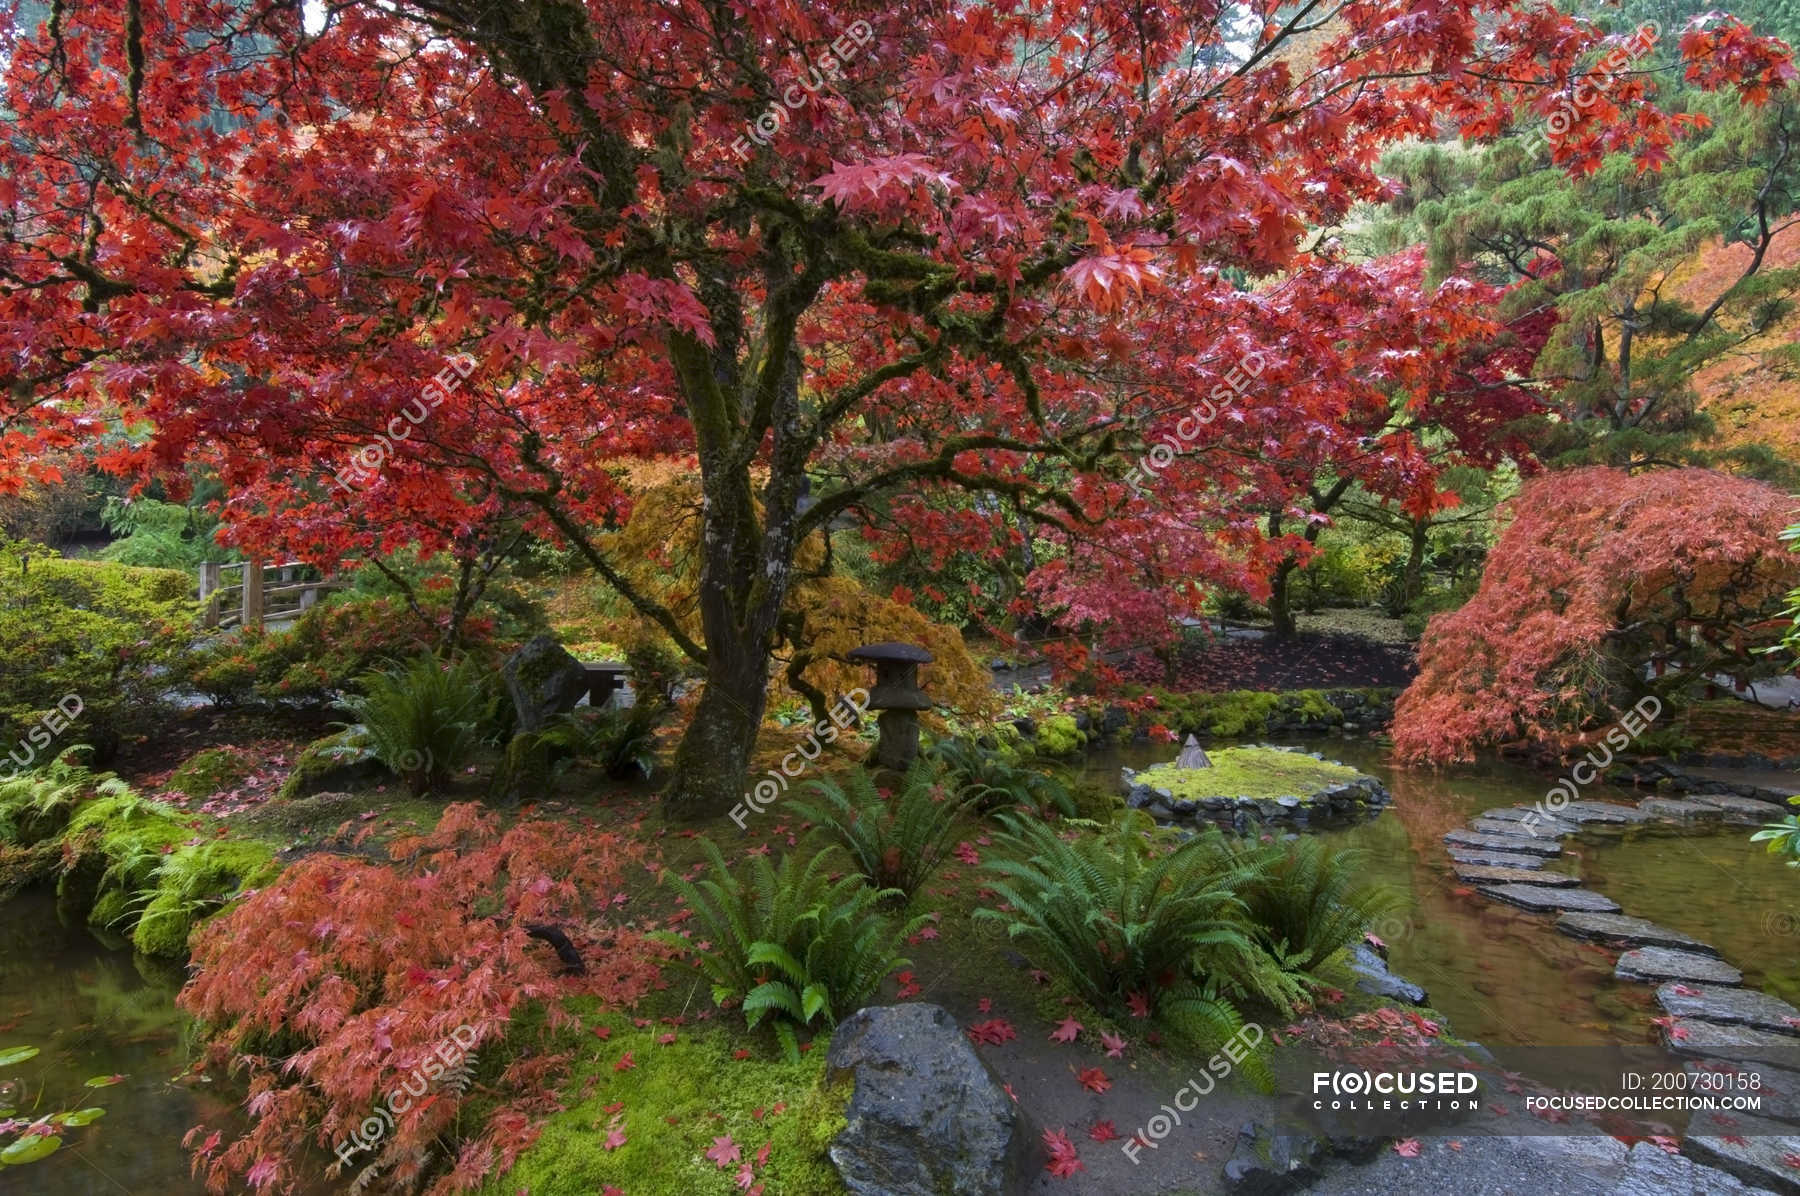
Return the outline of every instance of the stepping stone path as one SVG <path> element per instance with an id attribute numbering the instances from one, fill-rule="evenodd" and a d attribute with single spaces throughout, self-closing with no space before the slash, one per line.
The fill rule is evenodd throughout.
<path id="1" fill-rule="evenodd" d="M 1643 947 L 1628 952 L 1619 959 L 1615 972 L 1617 979 L 1654 983 L 1665 981 L 1679 981 L 1691 984 L 1708 984 L 1735 987 L 1742 984 L 1742 975 L 1739 970 L 1717 957 L 1662 947 Z"/>
<path id="2" fill-rule="evenodd" d="M 1537 838 L 1521 834 L 1499 835 L 1460 830 L 1454 830 L 1444 835 L 1444 842 L 1451 846 L 1471 848 L 1482 850 L 1548 856 L 1555 856 L 1561 853 L 1560 845 L 1549 837 Z"/>
<path id="3" fill-rule="evenodd" d="M 1608 913 L 1617 912 L 1620 908 L 1616 903 L 1600 894 L 1580 888 L 1556 888 L 1540 884 L 1515 884 L 1480 887 L 1478 891 L 1491 898 L 1535 912 L 1579 911 Z"/>
<path id="4" fill-rule="evenodd" d="M 1565 913 L 1556 923 L 1556 930 L 1571 937 L 1598 941 L 1629 947 L 1661 947 L 1677 949 L 1688 953 L 1718 955 L 1714 948 L 1679 932 L 1661 927 L 1647 920 L 1623 915 L 1579 913 Z"/>
<path id="5" fill-rule="evenodd" d="M 1469 884 L 1488 885 L 1512 883 L 1520 883 L 1551 887 L 1573 887 L 1579 885 L 1579 877 L 1556 872 L 1514 867 L 1459 863 L 1452 866 L 1453 873 L 1459 880 Z"/>
<path id="6" fill-rule="evenodd" d="M 1666 1012 L 1678 1019 L 1695 1019 L 1727 1025 L 1743 1026 L 1773 1033 L 1794 1036 L 1786 1045 L 1800 1056 L 1800 1009 L 1784 1001 L 1759 991 L 1713 985 L 1689 985 L 1670 981 L 1661 985 L 1656 992 L 1658 1002 Z"/>

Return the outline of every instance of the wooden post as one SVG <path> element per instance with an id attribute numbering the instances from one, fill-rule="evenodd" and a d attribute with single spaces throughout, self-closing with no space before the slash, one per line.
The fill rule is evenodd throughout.
<path id="1" fill-rule="evenodd" d="M 218 593 L 220 586 L 220 563 L 202 563 L 199 567 L 199 599 L 204 604 L 203 625 L 208 628 L 216 628 L 219 622 L 220 608 Z"/>
<path id="2" fill-rule="evenodd" d="M 263 565 L 260 558 L 253 558 L 244 564 L 244 577 L 242 626 L 253 627 L 259 631 L 263 629 L 264 601 L 264 588 Z"/>

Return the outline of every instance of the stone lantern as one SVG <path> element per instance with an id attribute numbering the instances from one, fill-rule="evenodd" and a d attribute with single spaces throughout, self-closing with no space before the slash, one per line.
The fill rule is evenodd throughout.
<path id="1" fill-rule="evenodd" d="M 868 708 L 879 711 L 878 722 L 879 734 L 874 759 L 881 767 L 904 772 L 917 756 L 919 744 L 918 712 L 932 708 L 933 703 L 919 687 L 917 673 L 919 665 L 934 661 L 932 654 L 919 645 L 897 642 L 883 642 L 858 647 L 847 654 L 848 660 L 872 663 L 876 672 L 875 686 L 869 693 Z"/>

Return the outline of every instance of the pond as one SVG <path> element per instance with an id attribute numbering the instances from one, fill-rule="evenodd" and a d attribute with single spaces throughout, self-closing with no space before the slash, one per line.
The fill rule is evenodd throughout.
<path id="1" fill-rule="evenodd" d="M 170 1081 L 186 1069 L 189 1057 L 183 1043 L 183 1017 L 173 1005 L 181 975 L 141 974 L 129 950 L 109 950 L 83 928 L 66 928 L 58 923 L 54 896 L 34 889 L 0 904 L 0 1051 L 16 1046 L 37 1046 L 41 1053 L 27 1061 L 0 1069 L 0 1082 L 22 1081 L 34 1098 L 42 1090 L 44 1102 L 36 1116 L 62 1108 L 102 1106 L 106 1114 L 89 1125 L 68 1131 L 58 1152 L 25 1166 L 0 1168 L 0 1193 L 39 1196 L 119 1196 L 123 1193 L 185 1193 L 202 1191 L 191 1175 L 181 1137 L 196 1123 L 225 1124 L 233 1114 L 229 1099 Z M 110 1087 L 86 1088 L 86 1079 L 117 1074 L 125 1078 Z"/>
<path id="2" fill-rule="evenodd" d="M 1495 1045 L 1561 1045 L 1653 1042 L 1653 987 L 1612 978 L 1618 951 L 1555 933 L 1552 918 L 1486 900 L 1454 877 L 1440 836 L 1487 808 L 1540 801 L 1554 778 L 1521 766 L 1493 760 L 1447 773 L 1393 768 L 1383 748 L 1363 738 L 1317 737 L 1289 741 L 1381 778 L 1394 795 L 1394 805 L 1369 822 L 1318 832 L 1365 853 L 1367 878 L 1392 888 L 1402 904 L 1375 929 L 1388 946 L 1391 969 L 1424 987 L 1457 1036 Z M 1793 1002 L 1800 997 L 1800 874 L 1748 841 L 1750 827 L 1726 827 L 1687 835 L 1654 830 L 1622 835 L 1591 834 L 1563 841 L 1563 856 L 1549 867 L 1580 874 L 1584 886 L 1616 900 L 1626 912 L 1708 941 L 1745 974 L 1745 982 Z M 1119 769 L 1172 759 L 1176 748 L 1164 743 L 1092 751 L 1082 770 L 1097 782 L 1117 787 Z M 1598 786 L 1583 797 L 1629 802 L 1642 795 Z"/>

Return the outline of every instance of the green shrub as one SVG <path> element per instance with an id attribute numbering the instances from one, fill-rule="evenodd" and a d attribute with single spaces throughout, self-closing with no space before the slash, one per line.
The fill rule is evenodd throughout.
<path id="1" fill-rule="evenodd" d="M 1040 721 L 1037 728 L 1036 745 L 1039 751 L 1050 756 L 1066 756 L 1075 753 L 1086 741 L 1086 735 L 1078 729 L 1075 718 L 1071 715 L 1059 714 L 1050 716 Z"/>
<path id="2" fill-rule="evenodd" d="M 1290 969 L 1311 973 L 1334 954 L 1360 941 L 1369 924 L 1395 907 L 1396 897 L 1389 891 L 1357 882 L 1364 858 L 1359 852 L 1334 848 L 1322 840 L 1304 836 L 1291 841 L 1266 844 L 1221 840 L 1237 871 L 1231 885 L 1245 907 L 1252 933 L 1271 955 L 1284 960 Z"/>
<path id="3" fill-rule="evenodd" d="M 0 746 L 23 768 L 42 761 L 52 742 L 88 742 L 104 760 L 125 736 L 145 732 L 159 724 L 169 670 L 179 663 L 195 633 L 196 606 L 189 596 L 195 581 L 184 573 L 58 558 L 39 546 L 0 545 Z M 53 714 L 70 694 L 81 702 L 71 730 L 59 727 L 72 704 Z M 9 769 L 5 755 L 0 755 L 0 772 Z"/>
<path id="4" fill-rule="evenodd" d="M 796 813 L 817 826 L 817 834 L 844 849 L 867 882 L 877 889 L 911 898 L 953 850 L 956 823 L 967 801 L 948 795 L 938 783 L 932 762 L 921 758 L 908 770 L 892 798 L 883 798 L 871 773 L 864 769 L 851 770 L 843 784 L 830 778 L 810 782 L 808 787 L 819 799 L 813 803 L 798 799 L 791 804 Z"/>
<path id="5" fill-rule="evenodd" d="M 100 515 L 105 526 L 118 538 L 99 553 L 101 559 L 129 566 L 175 569 L 190 573 L 203 563 L 225 559 L 214 537 L 219 522 L 210 515 L 185 505 L 144 498 L 125 501 L 109 497 Z"/>
<path id="6" fill-rule="evenodd" d="M 942 768 L 944 781 L 960 797 L 982 812 L 989 812 L 1003 807 L 1024 806 L 1042 817 L 1054 810 L 1066 817 L 1075 817 L 1076 809 L 1069 788 L 1057 777 L 1036 767 L 1016 762 L 1000 752 L 989 750 L 970 740 L 952 739 L 935 744 L 928 755 Z"/>
<path id="7" fill-rule="evenodd" d="M 471 659 L 447 666 L 432 655 L 420 655 L 401 668 L 367 673 L 358 682 L 363 692 L 342 699 L 337 706 L 353 715 L 367 732 L 375 756 L 419 797 L 442 783 L 469 759 L 482 741 L 485 726 L 493 717 L 496 696 L 484 670 Z"/>
<path id="8" fill-rule="evenodd" d="M 882 915 L 876 907 L 895 892 L 869 888 L 858 875 L 829 880 L 837 852 L 829 847 L 803 862 L 797 854 L 785 854 L 777 868 L 762 854 L 749 857 L 746 879 L 734 876 L 714 842 L 700 840 L 712 868 L 697 884 L 669 871 L 664 875 L 695 915 L 712 945 L 703 952 L 685 938 L 666 932 L 652 937 L 692 954 L 689 965 L 710 981 L 715 1003 L 740 1002 L 750 1028 L 769 1018 L 790 1060 L 799 1056 L 796 1032 L 820 1023 L 830 1026 L 865 1003 L 885 975 L 910 961 L 899 956 L 901 943 L 927 921 L 924 915 L 905 922 Z"/>

